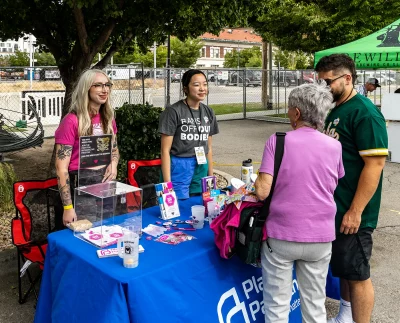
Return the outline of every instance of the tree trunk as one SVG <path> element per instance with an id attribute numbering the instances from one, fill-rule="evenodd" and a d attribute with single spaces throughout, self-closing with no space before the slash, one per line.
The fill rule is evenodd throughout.
<path id="1" fill-rule="evenodd" d="M 265 41 L 263 41 L 262 46 L 262 71 L 263 69 L 262 78 L 262 96 L 261 94 L 262 108 L 264 109 L 268 109 L 269 96 L 268 93 L 269 89 L 268 84 L 268 43 Z"/>

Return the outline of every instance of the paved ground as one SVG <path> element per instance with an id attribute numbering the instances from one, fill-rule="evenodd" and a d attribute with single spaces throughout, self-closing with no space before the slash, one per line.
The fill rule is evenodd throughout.
<path id="1" fill-rule="evenodd" d="M 372 278 L 375 286 L 376 300 L 372 323 L 400 323 L 400 308 L 398 304 L 400 289 L 398 283 L 400 275 L 400 202 L 398 195 L 400 188 L 400 164 L 387 163 L 384 174 L 384 185 L 381 208 L 379 226 L 374 235 L 374 248 L 372 262 Z M 288 124 L 277 124 L 251 120 L 220 121 L 220 134 L 213 138 L 213 145 L 215 168 L 239 178 L 241 161 L 249 158 L 253 158 L 255 170 L 258 169 L 266 139 L 273 133 L 277 131 L 290 131 Z M 14 250 L 0 252 L 0 323 L 12 323 L 29 322 L 33 321 L 35 300 L 32 294 L 27 303 L 23 305 L 18 305 L 17 292 L 16 259 Z M 328 300 L 327 305 L 329 316 L 334 315 L 337 310 L 337 302 Z"/>

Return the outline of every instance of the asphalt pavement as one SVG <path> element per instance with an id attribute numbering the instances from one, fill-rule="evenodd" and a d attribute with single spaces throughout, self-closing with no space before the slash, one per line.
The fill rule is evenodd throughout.
<path id="1" fill-rule="evenodd" d="M 382 201 L 378 226 L 374 234 L 374 245 L 371 263 L 371 272 L 373 283 L 375 287 L 375 304 L 372 322 L 377 323 L 400 323 L 400 307 L 398 303 L 400 296 L 399 280 L 400 276 L 400 203 L 399 195 L 400 187 L 400 164 L 392 163 L 386 163 L 384 174 Z M 253 120 L 236 120 L 219 122 L 220 134 L 213 137 L 214 168 L 227 174 L 240 178 L 240 167 L 243 160 L 252 158 L 255 171 L 259 168 L 265 142 L 269 136 L 277 131 L 290 131 L 290 126 L 286 124 L 272 123 Z M 0 323 L 10 323 L 33 322 L 35 299 L 31 294 L 26 304 L 18 305 L 17 275 L 16 255 L 14 250 L 0 252 Z M 329 317 L 336 314 L 338 307 L 338 301 L 327 300 L 327 308 Z"/>

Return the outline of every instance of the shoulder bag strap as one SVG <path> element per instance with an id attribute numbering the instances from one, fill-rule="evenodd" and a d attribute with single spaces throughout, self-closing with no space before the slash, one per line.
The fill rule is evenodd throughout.
<path id="1" fill-rule="evenodd" d="M 276 135 L 276 145 L 274 159 L 274 174 L 270 192 L 263 205 L 261 210 L 259 219 L 259 223 L 263 225 L 268 215 L 270 205 L 275 186 L 283 156 L 284 152 L 284 146 L 286 133 L 284 132 L 277 132 Z"/>

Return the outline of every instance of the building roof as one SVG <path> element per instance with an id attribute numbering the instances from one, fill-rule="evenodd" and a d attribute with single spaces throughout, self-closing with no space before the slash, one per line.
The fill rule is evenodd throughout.
<path id="1" fill-rule="evenodd" d="M 224 29 L 220 32 L 219 36 L 214 35 L 210 33 L 205 33 L 199 37 L 203 40 L 211 41 L 228 42 L 243 43 L 247 43 L 262 44 L 262 38 L 254 32 L 254 30 L 250 28 L 238 28 L 236 29 Z"/>

